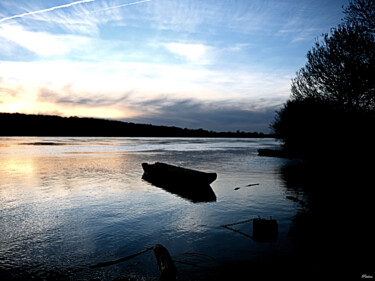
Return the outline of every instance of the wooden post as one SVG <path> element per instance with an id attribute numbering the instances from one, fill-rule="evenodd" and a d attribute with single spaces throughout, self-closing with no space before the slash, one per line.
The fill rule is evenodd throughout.
<path id="1" fill-rule="evenodd" d="M 278 235 L 278 225 L 277 221 L 271 218 L 270 220 L 259 218 L 255 218 L 257 219 L 253 219 L 253 238 L 255 241 L 264 242 L 276 242 Z"/>
<path id="2" fill-rule="evenodd" d="M 155 255 L 160 273 L 161 273 L 160 278 L 161 281 L 174 281 L 176 280 L 177 272 L 176 268 L 172 259 L 167 249 L 163 246 L 159 244 L 156 244 L 153 248 L 154 255 Z"/>

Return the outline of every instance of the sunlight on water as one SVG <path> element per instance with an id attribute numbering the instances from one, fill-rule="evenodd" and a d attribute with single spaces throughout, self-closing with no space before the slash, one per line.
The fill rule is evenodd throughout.
<path id="1" fill-rule="evenodd" d="M 280 178 L 279 168 L 286 160 L 257 157 L 257 149 L 261 147 L 272 147 L 279 144 L 271 139 L 218 139 L 134 138 L 1 138 L 0 146 L 0 276 L 51 279 L 56 278 L 82 280 L 93 278 L 109 280 L 135 273 L 150 279 L 158 277 L 158 273 L 152 255 L 145 254 L 127 263 L 99 269 L 89 269 L 90 265 L 104 261 L 117 259 L 140 251 L 159 242 L 167 247 L 176 259 L 196 262 L 197 257 L 188 253 L 198 253 L 224 261 L 256 258 L 272 250 L 287 251 L 291 248 L 288 233 L 291 218 L 295 213 L 296 204 L 285 198 L 284 184 Z M 152 185 L 142 179 L 142 162 L 157 162 L 164 162 L 217 173 L 219 177 L 211 186 L 217 198 L 216 202 L 197 203 Z M 279 240 L 272 245 L 255 243 L 252 239 L 220 227 L 222 225 L 258 217 L 273 217 L 279 221 Z M 186 265 L 179 265 L 178 271 L 193 275 L 194 269 Z M 251 235 L 251 223 L 237 226 L 243 232 Z M 213 260 L 205 259 L 199 262 L 210 267 Z"/>

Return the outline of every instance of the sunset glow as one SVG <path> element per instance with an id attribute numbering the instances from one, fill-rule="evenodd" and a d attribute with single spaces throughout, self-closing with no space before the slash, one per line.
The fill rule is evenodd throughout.
<path id="1" fill-rule="evenodd" d="M 194 128 L 199 127 L 221 131 L 230 130 L 267 131 L 275 112 L 289 97 L 291 78 L 304 63 L 306 54 L 319 34 L 326 32 L 341 19 L 341 7 L 348 1 L 297 1 L 237 1 L 230 4 L 213 1 L 176 1 L 152 0 L 143 1 L 105 0 L 67 1 L 57 0 L 47 1 L 1 1 L 0 9 L 0 112 L 13 112 L 85 116 L 115 119 L 127 121 L 171 125 Z"/>

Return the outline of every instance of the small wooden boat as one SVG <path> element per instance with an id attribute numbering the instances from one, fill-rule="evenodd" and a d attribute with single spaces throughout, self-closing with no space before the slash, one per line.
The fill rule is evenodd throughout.
<path id="1" fill-rule="evenodd" d="M 189 184 L 208 185 L 215 181 L 217 177 L 217 173 L 208 173 L 190 169 L 180 167 L 163 163 L 157 162 L 154 164 L 142 163 L 142 165 L 144 172 L 147 176 L 159 181 L 160 182 L 164 182 Z"/>

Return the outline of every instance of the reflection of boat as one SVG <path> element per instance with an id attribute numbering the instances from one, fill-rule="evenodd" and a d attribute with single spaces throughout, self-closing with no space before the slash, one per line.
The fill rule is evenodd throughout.
<path id="1" fill-rule="evenodd" d="M 162 181 L 166 183 L 182 183 L 192 184 L 207 185 L 211 184 L 217 177 L 217 173 L 208 173 L 180 167 L 158 162 L 154 164 L 142 163 L 142 166 L 144 170 L 145 174 L 155 179 L 155 180 Z"/>
<path id="2" fill-rule="evenodd" d="M 184 182 L 179 183 L 175 181 L 173 182 L 163 181 L 163 179 L 159 177 L 154 177 L 147 173 L 143 173 L 142 179 L 150 183 L 155 186 L 163 189 L 169 192 L 177 195 L 194 203 L 205 202 L 216 202 L 216 196 L 210 185 L 206 184 L 205 185 L 199 184 L 191 184 Z"/>

